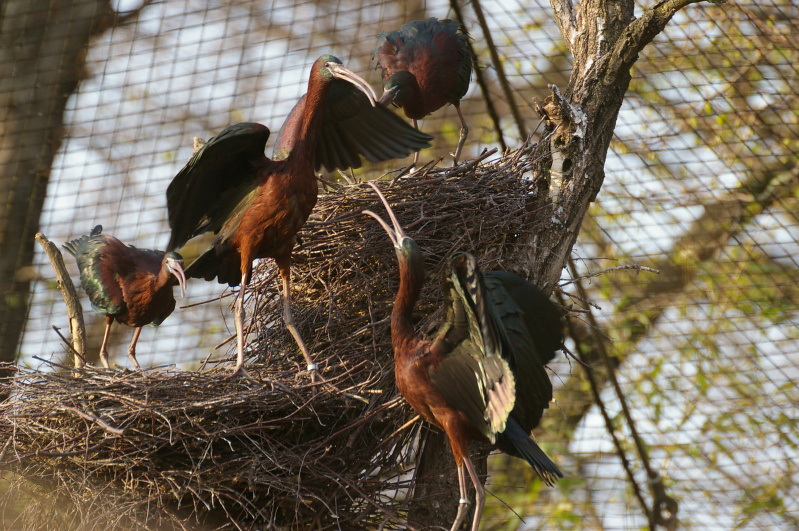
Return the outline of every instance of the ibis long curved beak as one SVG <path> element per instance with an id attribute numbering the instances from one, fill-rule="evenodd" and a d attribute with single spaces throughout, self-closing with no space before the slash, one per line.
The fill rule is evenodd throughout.
<path id="1" fill-rule="evenodd" d="M 176 277 L 178 281 L 180 289 L 181 298 L 185 298 L 186 282 L 186 278 L 185 273 L 181 265 L 173 273 Z"/>
<path id="2" fill-rule="evenodd" d="M 363 210 L 362 213 L 368 215 L 376 219 L 388 234 L 395 248 L 400 249 L 402 239 L 407 238 L 392 209 L 391 209 L 387 200 L 378 187 L 374 182 L 370 181 L 367 184 L 372 187 L 379 196 L 389 215 L 393 225 L 393 229 L 378 215 L 369 210 Z"/>
<path id="3" fill-rule="evenodd" d="M 182 259 L 176 259 L 169 257 L 167 257 L 166 264 L 169 271 L 177 280 L 180 288 L 181 298 L 185 298 L 186 278 Z M 178 253 L 172 253 L 176 255 Z"/>
<path id="4" fill-rule="evenodd" d="M 385 90 L 378 102 L 381 106 L 386 107 L 391 104 L 394 104 L 394 99 L 399 88 L 397 85 L 387 90 Z"/>
<path id="5" fill-rule="evenodd" d="M 347 81 L 352 84 L 364 93 L 369 100 L 372 107 L 376 107 L 377 96 L 370 84 L 365 80 L 347 68 L 340 64 L 329 62 L 327 67 L 333 75 L 337 78 Z"/>

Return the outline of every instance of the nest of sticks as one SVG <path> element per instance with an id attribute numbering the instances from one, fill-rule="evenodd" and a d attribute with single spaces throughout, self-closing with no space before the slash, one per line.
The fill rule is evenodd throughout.
<path id="1" fill-rule="evenodd" d="M 277 273 L 272 260 L 260 260 L 247 304 L 252 321 L 247 343 L 249 372 L 256 380 L 225 380 L 231 369 L 227 364 L 196 372 L 160 370 L 110 371 L 93 368 L 47 372 L 20 371 L 11 384 L 11 398 L 0 405 L 0 462 L 12 484 L 1 502 L 8 507 L 21 492 L 36 503 L 26 503 L 16 524 L 27 529 L 331 529 L 398 528 L 405 525 L 418 439 L 422 425 L 397 393 L 394 382 L 389 320 L 398 281 L 396 256 L 387 236 L 374 220 L 360 213 L 365 208 L 386 215 L 374 192 L 365 184 L 326 186 L 294 252 L 292 285 L 294 318 L 327 382 L 312 387 L 296 344 L 283 325 Z M 527 145 L 490 163 L 467 162 L 455 168 L 429 168 L 380 184 L 405 230 L 418 242 L 427 264 L 427 283 L 414 315 L 424 316 L 416 328 L 429 333 L 441 301 L 439 275 L 449 256 L 460 249 L 477 253 L 484 268 L 509 268 L 507 261 L 518 235 L 545 216 L 528 209 L 532 183 L 520 177 L 530 170 Z"/>

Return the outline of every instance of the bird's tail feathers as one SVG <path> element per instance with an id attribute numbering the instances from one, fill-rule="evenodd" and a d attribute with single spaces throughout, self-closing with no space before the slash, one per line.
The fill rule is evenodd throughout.
<path id="1" fill-rule="evenodd" d="M 526 434 L 519 424 L 511 417 L 509 417 L 504 434 L 508 440 L 518 452 L 520 456 L 528 462 L 535 471 L 548 486 L 554 486 L 558 479 L 563 477 L 562 473 L 554 463 L 528 434 Z"/>
<path id="2" fill-rule="evenodd" d="M 102 225 L 96 225 L 88 235 L 84 235 L 76 239 L 70 241 L 63 244 L 62 247 L 66 250 L 73 256 L 77 255 L 78 248 L 82 243 L 86 241 L 90 238 L 99 234 L 102 232 Z"/>

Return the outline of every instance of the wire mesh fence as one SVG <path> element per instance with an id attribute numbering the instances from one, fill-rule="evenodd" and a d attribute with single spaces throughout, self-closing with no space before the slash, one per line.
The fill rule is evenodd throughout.
<path id="1" fill-rule="evenodd" d="M 796 426 L 799 370 L 797 155 L 799 149 L 798 8 L 789 0 L 690 6 L 678 14 L 639 57 L 605 165 L 606 178 L 573 253 L 576 274 L 632 263 L 659 269 L 660 275 L 616 271 L 582 282 L 595 305 L 594 314 L 612 342 L 611 353 L 619 362 L 618 377 L 651 460 L 679 505 L 679 523 L 689 529 L 780 529 L 799 527 Z M 90 41 L 82 83 L 69 99 L 63 121 L 66 135 L 52 166 L 40 230 L 59 243 L 87 233 L 97 223 L 129 245 L 162 249 L 167 239 L 165 187 L 192 154 L 192 137 L 209 138 L 231 123 L 257 120 L 273 130 L 267 154 L 282 122 L 306 86 L 310 64 L 320 55 L 330 52 L 378 87 L 381 79 L 372 58 L 378 32 L 398 29 L 406 20 L 456 16 L 445 2 L 299 2 L 235 0 L 208 4 L 169 0 L 149 3 L 118 2 L 117 11 L 136 13 Z M 526 474 L 516 462 L 496 458 L 488 486 L 527 520 L 523 524 L 496 501 L 486 516 L 486 529 L 540 528 L 633 529 L 647 524 L 631 484 L 647 485 L 629 427 L 621 418 L 619 398 L 610 386 L 601 392 L 624 448 L 632 458 L 631 483 L 595 404 L 589 399 L 571 429 L 559 427 L 557 406 L 548 413 L 546 441 L 559 440 L 568 479 L 556 491 L 530 496 Z M 471 129 L 464 156 L 475 156 L 484 148 L 518 145 L 539 123 L 533 99 L 546 97 L 548 84 L 567 87 L 571 63 L 547 2 L 474 2 L 461 8 L 488 92 L 474 81 L 461 106 Z M 194 281 L 179 309 L 156 330 L 145 329 L 137 350 L 142 365 L 175 364 L 195 370 L 206 357 L 224 358 L 230 345 L 214 350 L 234 329 L 227 298 L 198 305 L 225 292 L 221 285 Z M 66 353 L 52 327 L 66 328 L 65 313 L 44 255 L 36 251 L 36 279 L 19 355 L 21 364 L 43 367 L 34 357 L 60 359 Z M 421 160 L 447 155 L 458 139 L 458 114 L 449 106 L 419 123 L 437 139 Z M 578 370 L 556 363 L 556 398 L 566 410 L 565 391 L 587 390 Z M 104 324 L 85 302 L 90 350 L 98 351 Z M 110 349 L 120 365 L 132 331 L 118 326 Z M 374 178 L 388 167 L 367 166 L 356 173 L 359 178 Z"/>

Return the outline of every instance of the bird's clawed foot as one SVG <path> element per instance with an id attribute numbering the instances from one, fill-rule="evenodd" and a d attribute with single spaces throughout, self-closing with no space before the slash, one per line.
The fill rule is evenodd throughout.
<path id="1" fill-rule="evenodd" d="M 257 379 L 250 375 L 250 373 L 245 369 L 243 365 L 242 365 L 235 368 L 233 373 L 226 377 L 225 380 L 230 380 L 241 379 L 247 381 L 257 381 Z"/>
<path id="2" fill-rule="evenodd" d="M 463 133 L 463 130 L 461 130 L 461 136 L 458 144 L 455 151 L 450 153 L 453 158 L 453 167 L 457 167 L 462 153 L 462 149 L 466 139 L 466 137 Z"/>
<path id="3" fill-rule="evenodd" d="M 453 165 L 457 167 L 463 147 L 468 136 L 469 129 L 467 125 L 459 105 L 456 105 L 456 109 L 461 122 L 461 127 L 459 133 L 459 141 L 454 154 L 452 154 L 454 160 Z"/>
<path id="4" fill-rule="evenodd" d="M 128 356 L 133 363 L 135 368 L 137 371 L 141 371 L 142 369 L 135 356 L 135 353 L 129 353 Z"/>

